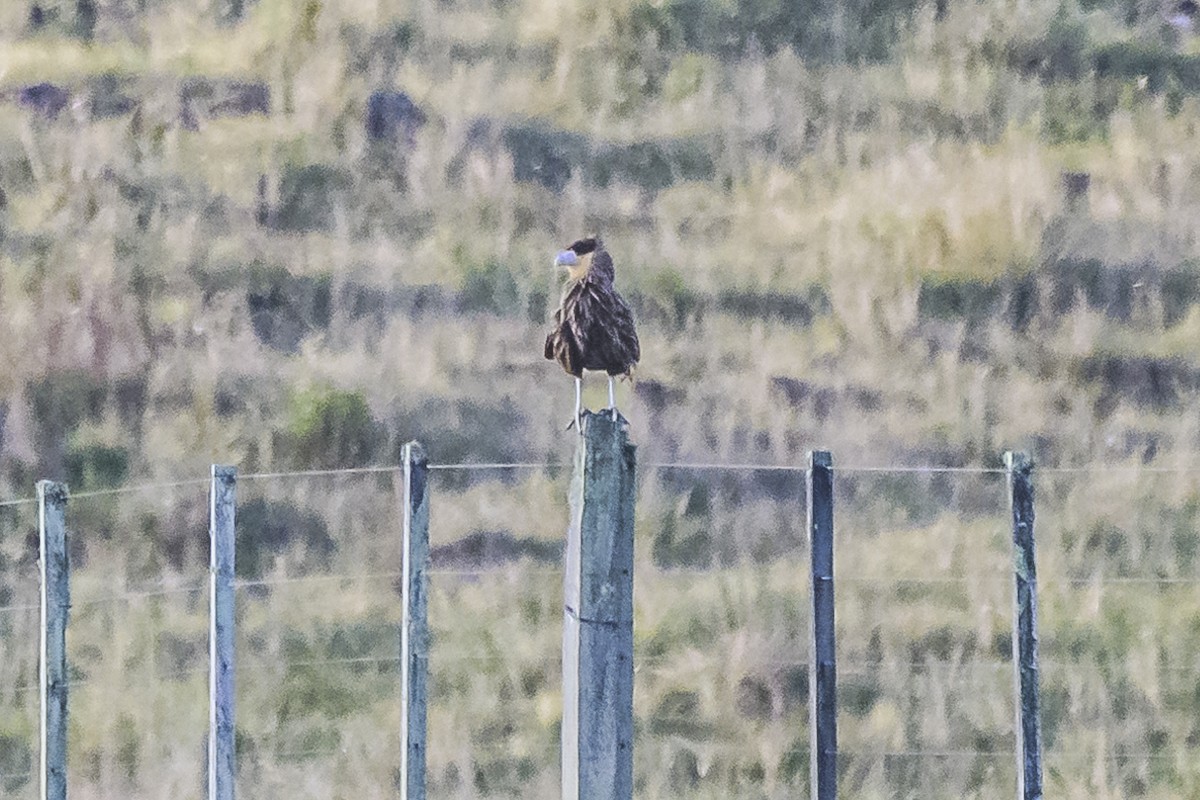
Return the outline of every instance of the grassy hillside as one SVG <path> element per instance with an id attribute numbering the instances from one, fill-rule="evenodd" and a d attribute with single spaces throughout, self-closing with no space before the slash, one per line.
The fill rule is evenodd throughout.
<path id="1" fill-rule="evenodd" d="M 204 476 L 214 460 L 252 472 L 395 463 L 401 443 L 419 437 L 436 461 L 567 461 L 571 381 L 541 357 L 541 337 L 559 289 L 550 262 L 557 248 L 591 230 L 604 236 L 639 322 L 644 352 L 636 383 L 618 390 L 640 452 L 637 705 L 639 797 L 785 797 L 807 783 L 803 501 L 799 474 L 654 470 L 663 461 L 802 463 L 807 448 L 830 448 L 841 467 L 902 464 L 997 468 L 1003 449 L 1028 449 L 1044 469 L 1092 466 L 1103 471 L 1039 473 L 1048 786 L 1057 797 L 1182 797 L 1198 793 L 1197 544 L 1200 369 L 1200 41 L 1171 2 L 871 2 L 790 4 L 758 0 L 416 2 L 295 0 L 14 0 L 0 7 L 0 497 L 28 496 L 37 477 L 64 477 L 77 492 Z M 1003 484 L 995 475 L 850 472 L 840 473 L 838 577 L 845 793 L 857 797 L 1009 797 L 1014 787 Z M 385 796 L 395 781 L 395 591 L 387 574 L 397 562 L 393 489 L 387 478 L 245 483 L 238 568 L 243 580 L 321 579 L 242 586 L 241 780 L 254 797 Z M 443 473 L 432 513 L 443 573 L 435 578 L 431 778 L 436 797 L 555 795 L 560 582 L 555 547 L 565 527 L 565 474 L 538 469 L 509 475 Z M 204 496 L 199 486 L 81 499 L 72 506 L 77 590 L 73 632 L 72 796 L 201 797 L 204 672 Z M 35 793 L 36 612 L 0 611 L 0 785 L 14 798 Z M 0 507 L 0 605 L 35 602 L 29 507 Z"/>

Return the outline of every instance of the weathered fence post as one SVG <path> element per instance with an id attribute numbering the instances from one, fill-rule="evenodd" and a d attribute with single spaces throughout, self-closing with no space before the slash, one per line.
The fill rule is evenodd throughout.
<path id="1" fill-rule="evenodd" d="M 210 800 L 233 800 L 235 773 L 234 661 L 235 630 L 234 625 L 235 525 L 236 467 L 213 465 L 211 473 L 210 509 L 210 719 L 208 761 L 208 791 Z"/>
<path id="2" fill-rule="evenodd" d="M 66 800 L 67 709 L 68 693 L 66 659 L 66 631 L 70 605 L 69 582 L 69 566 L 66 537 L 65 518 L 68 490 L 65 484 L 39 480 L 37 487 L 39 508 L 41 603 L 40 691 L 41 775 L 41 800 Z"/>
<path id="3" fill-rule="evenodd" d="M 1013 533 L 1015 585 L 1014 602 L 1013 655 L 1018 702 L 1016 723 L 1018 759 L 1018 799 L 1023 800 L 1040 800 L 1043 794 L 1040 713 L 1038 679 L 1036 572 L 1034 529 L 1034 493 L 1031 477 L 1033 464 L 1026 454 L 1007 452 L 1004 457 L 1009 479 L 1009 494 Z"/>
<path id="4" fill-rule="evenodd" d="M 810 451 L 808 458 L 807 483 L 808 522 L 811 556 L 811 661 L 809 672 L 811 735 L 810 796 L 815 800 L 834 800 L 837 788 L 837 743 L 836 660 L 834 614 L 832 458 L 828 451 Z"/>
<path id="5" fill-rule="evenodd" d="M 562 789 L 563 800 L 629 800 L 632 796 L 633 578 L 635 446 L 628 442 L 627 421 L 603 413 L 585 415 L 584 432 L 577 446 L 575 468 L 570 491 L 570 520 L 565 557 L 563 654 Z"/>
<path id="6" fill-rule="evenodd" d="M 427 598 L 427 570 L 429 554 L 428 527 L 429 522 L 428 465 L 426 454 L 418 442 L 405 444 L 402 455 L 404 483 L 403 500 L 403 544 L 402 567 L 403 624 L 401 630 L 402 723 L 401 774 L 402 778 L 401 797 L 405 800 L 425 800 L 427 681 L 428 659 Z"/>

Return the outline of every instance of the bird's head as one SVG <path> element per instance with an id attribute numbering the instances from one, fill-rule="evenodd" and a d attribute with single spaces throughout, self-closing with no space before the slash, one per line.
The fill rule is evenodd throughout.
<path id="1" fill-rule="evenodd" d="M 578 240 L 557 255 L 555 262 L 555 267 L 566 267 L 570 279 L 579 280 L 588 273 L 594 253 L 600 246 L 600 239 L 593 235 L 586 238 Z"/>

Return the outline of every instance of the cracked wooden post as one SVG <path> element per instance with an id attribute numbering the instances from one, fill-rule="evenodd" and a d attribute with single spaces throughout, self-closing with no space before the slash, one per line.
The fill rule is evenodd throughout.
<path id="1" fill-rule="evenodd" d="M 1016 722 L 1018 769 L 1017 794 L 1019 800 L 1041 800 L 1043 794 L 1040 711 L 1038 677 L 1036 571 L 1034 529 L 1034 492 L 1031 477 L 1033 464 L 1026 454 L 1007 452 L 1004 457 L 1009 479 L 1009 495 L 1013 534 L 1015 587 L 1014 598 L 1013 658 L 1015 671 L 1017 702 Z"/>
<path id="2" fill-rule="evenodd" d="M 401 735 L 401 797 L 405 800 L 425 800 L 428 646 L 427 608 L 428 602 L 427 570 L 429 557 L 428 527 L 429 523 L 428 462 L 425 452 L 419 443 L 411 442 L 403 447 L 403 526 L 402 581 L 403 623 L 401 629 L 402 730 Z"/>
<path id="3" fill-rule="evenodd" d="M 633 574 L 636 447 L 628 442 L 627 421 L 604 412 L 584 414 L 584 434 L 579 438 L 570 493 L 570 524 L 565 555 L 563 656 L 562 791 L 563 800 L 628 800 L 632 799 Z"/>
<path id="4" fill-rule="evenodd" d="M 809 669 L 810 727 L 811 746 L 810 795 L 814 800 L 835 800 L 837 788 L 837 744 L 836 655 L 834 615 L 833 528 L 833 471 L 831 454 L 826 451 L 809 451 L 806 480 L 811 567 L 810 665 Z"/>
<path id="5" fill-rule="evenodd" d="M 65 519 L 68 489 L 65 484 L 39 480 L 37 487 L 39 509 L 41 606 L 40 679 L 40 783 L 42 800 L 66 800 L 67 719 L 68 687 L 67 681 L 66 633 L 70 604 L 69 581 L 69 565 Z"/>
<path id="6" fill-rule="evenodd" d="M 236 467 L 213 465 L 211 471 L 210 506 L 210 716 L 208 752 L 208 795 L 211 800 L 233 800 L 236 771 L 234 693 L 234 658 L 235 624 L 234 611 Z"/>

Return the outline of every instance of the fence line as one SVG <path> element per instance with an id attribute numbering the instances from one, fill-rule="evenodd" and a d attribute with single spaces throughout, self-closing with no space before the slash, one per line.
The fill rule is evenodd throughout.
<path id="1" fill-rule="evenodd" d="M 1039 579 L 1039 588 L 1068 586 L 1076 587 L 1140 585 L 1191 586 L 1200 584 L 1200 577 L 1158 578 L 1121 578 L 1102 577 L 1068 577 Z M 979 584 L 985 582 L 1007 583 L 1010 576 L 979 576 L 971 578 L 937 577 L 899 577 L 891 575 L 849 575 L 837 574 L 838 582 L 861 584 L 867 583 L 905 585 Z M 317 582 L 355 582 L 400 577 L 402 573 L 379 573 L 302 576 L 268 579 L 241 579 L 234 582 L 235 588 L 244 588 Z M 431 569 L 426 571 L 426 575 L 446 577 L 471 577 L 504 576 L 515 572 L 522 576 L 535 575 L 562 575 L 562 569 L 553 567 L 521 567 L 519 562 L 511 562 L 492 568 L 468 569 Z M 203 583 L 190 586 L 170 589 L 131 592 L 72 603 L 74 609 L 126 602 L 155 597 L 189 594 L 204 591 L 207 587 Z M 15 604 L 0 607 L 0 614 L 37 610 L 40 606 L 36 604 Z"/>
<path id="2" fill-rule="evenodd" d="M 401 466 L 370 466 L 334 469 L 273 472 L 248 473 L 239 476 L 239 481 L 284 478 L 326 477 L 342 475 L 380 473 L 391 472 L 400 472 Z"/>
<path id="3" fill-rule="evenodd" d="M 0 613 L 15 613 L 21 611 L 40 610 L 40 604 L 28 604 L 26 605 L 13 605 L 0 607 Z"/>
<path id="4" fill-rule="evenodd" d="M 938 465 L 853 465 L 837 467 L 838 473 L 961 474 L 990 475 L 1005 475 L 1004 467 L 962 467 Z M 808 468 L 801 464 L 790 464 L 742 462 L 723 463 L 715 462 L 652 462 L 639 465 L 643 469 L 722 471 L 760 471 L 805 472 Z M 292 478 L 334 477 L 344 475 L 394 473 L 402 471 L 401 465 L 372 465 L 347 468 L 249 473 L 239 476 L 240 481 Z M 1200 465 L 1184 465 L 1177 467 L 1133 466 L 1102 464 L 1073 467 L 1037 467 L 1038 473 L 1070 474 L 1119 473 L 1185 474 L 1200 473 Z M 562 462 L 460 462 L 428 465 L 429 471 L 456 471 L 522 469 L 566 469 L 572 465 Z M 160 489 L 207 485 L 209 478 L 195 478 L 117 487 L 72 493 L 70 498 L 74 500 Z M 36 496 L 0 500 L 0 508 L 37 503 Z"/>
<path id="5" fill-rule="evenodd" d="M 238 579 L 233 582 L 234 588 L 241 588 L 311 582 L 332 582 L 345 581 L 352 582 L 401 577 L 403 573 L 396 571 L 391 572 L 371 573 L 347 573 L 335 575 L 290 576 L 256 579 Z"/>
<path id="6" fill-rule="evenodd" d="M 589 786 L 609 786 L 620 799 L 632 796 L 632 682 L 635 669 L 685 663 L 686 656 L 636 659 L 633 654 L 632 619 L 634 465 L 625 427 L 598 416 L 580 440 L 571 492 L 572 520 L 565 559 L 567 573 L 562 661 L 564 712 L 561 725 L 564 791 L 591 797 Z M 424 690 L 429 654 L 425 647 L 423 575 L 477 576 L 531 572 L 505 569 L 424 570 L 428 555 L 419 547 L 406 552 L 403 571 L 233 579 L 234 468 L 214 466 L 212 478 L 126 486 L 78 493 L 79 499 L 210 483 L 211 488 L 210 649 L 208 666 L 173 671 L 172 675 L 190 675 L 210 670 L 209 797 L 231 800 L 233 769 L 233 606 L 236 588 L 262 586 L 419 577 L 414 583 L 405 579 L 403 637 L 400 656 L 367 655 L 282 661 L 265 654 L 249 653 L 249 674 L 261 674 L 299 666 L 401 664 L 406 731 L 401 766 L 409 798 L 424 797 Z M 755 659 L 755 666 L 802 666 L 810 672 L 810 719 L 815 726 L 810 748 L 781 751 L 809 757 L 814 797 L 834 799 L 837 787 L 833 599 L 833 468 L 827 453 L 811 453 L 809 465 L 669 462 L 643 465 L 643 470 L 783 471 L 807 477 L 813 612 L 811 652 L 808 659 Z M 1039 797 L 1041 777 L 1036 655 L 1026 658 L 1026 644 L 1037 640 L 1031 593 L 1015 614 L 1024 634 L 1010 661 L 958 662 L 951 660 L 842 662 L 842 673 L 872 675 L 896 670 L 970 672 L 1018 668 L 1019 714 L 1012 732 L 1024 754 L 1026 773 L 1017 782 Z M 245 474 L 242 481 L 404 473 L 405 533 L 426 489 L 424 462 L 417 480 L 409 445 L 404 465 Z M 1012 454 L 1006 454 L 1006 468 L 904 465 L 843 467 L 835 473 L 880 473 L 1009 475 L 1011 492 L 1017 477 Z M 841 750 L 844 756 L 888 758 L 1012 757 L 1012 747 L 994 750 Z M 1062 585 L 1200 585 L 1200 577 L 1093 577 L 1061 578 Z M 157 589 L 116 594 L 77 604 L 79 608 L 203 591 L 204 586 L 163 586 Z M 850 575 L 838 579 L 883 584 L 962 584 L 981 580 L 955 577 Z M 430 465 L 430 470 L 561 469 L 564 463 L 474 463 Z M 1017 591 L 1036 588 L 1030 539 L 1017 555 Z M 1052 473 L 1094 474 L 1105 471 L 1187 474 L 1197 469 L 1101 467 L 1045 469 Z M 504 659 L 504 652 L 434 651 L 434 660 L 489 662 Z M 1178 754 L 1055 751 L 1046 757 L 1179 758 Z M 36 688 L 54 687 L 64 699 L 70 686 L 105 685 L 103 678 L 47 679 L 44 671 Z M 1015 531 L 1032 529 L 1032 494 L 1028 495 L 1028 513 L 1011 509 Z M 44 774 L 51 774 L 47 763 L 65 764 L 65 756 L 44 757 Z M 1106 669 L 1100 664 L 1061 662 L 1073 668 Z M 564 568 L 537 568 L 537 572 L 562 575 Z M 37 501 L 18 499 L 0 504 L 8 506 Z M 51 661 L 43 647 L 42 664 Z M 1185 673 L 1187 667 L 1163 668 Z"/>
<path id="7" fill-rule="evenodd" d="M 9 499 L 11 500 L 0 501 L 0 507 L 10 507 L 23 505 L 37 504 L 37 497 L 26 497 L 28 498 Z"/>
<path id="8" fill-rule="evenodd" d="M 204 591 L 207 587 L 202 584 L 184 588 L 168 589 L 144 592 L 132 592 L 73 603 L 72 608 L 77 609 L 105 605 L 132 602 L 146 598 L 188 594 Z"/>
<path id="9" fill-rule="evenodd" d="M 853 758 L 988 758 L 1011 757 L 1011 752 L 1003 750 L 907 750 L 870 751 L 840 749 L 838 753 Z M 1048 750 L 1045 755 L 1056 758 L 1094 758 L 1098 756 L 1107 761 L 1142 760 L 1177 760 L 1177 756 L 1146 752 L 1136 752 L 1116 754 L 1101 754 L 1090 751 L 1080 751 Z M 346 745 L 331 748 L 294 751 L 277 751 L 269 754 L 277 758 L 297 758 L 345 753 L 349 750 Z M 700 751 L 727 751 L 731 749 L 730 743 L 714 744 L 679 740 L 679 746 L 691 746 Z M 807 756 L 809 751 L 790 748 L 775 752 L 778 757 Z M 9 776 L 0 772 L 0 778 Z"/>
<path id="10" fill-rule="evenodd" d="M 839 661 L 838 674 L 871 675 L 881 672 L 908 670 L 915 672 L 953 671 L 958 670 L 971 672 L 1004 671 L 1012 669 L 1012 661 L 972 661 L 954 662 L 945 660 L 923 661 L 843 661 Z M 250 660 L 270 659 L 269 663 L 261 665 L 251 672 L 276 672 L 286 667 L 390 663 L 399 663 L 400 655 L 346 657 L 340 658 L 280 660 L 270 654 L 256 653 L 242 656 Z M 504 653 L 456 652 L 444 649 L 432 649 L 432 661 L 440 662 L 486 663 L 504 659 Z M 1111 671 L 1115 674 L 1137 671 L 1133 667 L 1123 670 L 1092 663 L 1041 658 L 1040 663 L 1043 668 L 1096 671 Z M 634 657 L 635 669 L 675 666 L 692 666 L 694 662 L 680 655 L 677 665 L 670 657 Z M 807 668 L 811 662 L 807 658 L 756 659 L 754 663 L 759 666 Z M 157 673 L 160 678 L 175 678 L 207 672 L 207 664 Z M 1157 666 L 1158 671 L 1182 675 L 1200 674 L 1200 664 L 1177 666 Z M 38 690 L 38 683 L 27 683 L 12 687 L 6 691 L 16 694 Z M 64 683 L 69 687 L 88 685 L 97 682 L 97 678 L 75 678 Z M 558 653 L 530 660 L 535 663 L 559 660 Z"/>
<path id="11" fill-rule="evenodd" d="M 839 661 L 838 673 L 842 675 L 869 676 L 888 671 L 907 670 L 916 672 L 955 671 L 974 672 L 1007 671 L 1013 668 L 1012 661 L 974 661 L 954 662 L 943 660 L 902 662 L 843 661 Z M 317 659 L 279 660 L 268 654 L 243 655 L 247 661 L 270 659 L 269 662 L 248 670 L 243 667 L 240 671 L 248 674 L 275 673 L 289 667 L 400 663 L 400 656 L 371 656 Z M 482 654 L 469 651 L 456 652 L 436 648 L 431 651 L 432 661 L 439 663 L 490 663 L 506 658 L 503 653 Z M 1135 672 L 1135 668 L 1117 669 L 1087 662 L 1040 659 L 1041 668 L 1095 671 L 1109 670 L 1116 674 Z M 677 665 L 668 657 L 634 657 L 634 671 Z M 755 659 L 757 666 L 806 668 L 811 664 L 808 659 Z M 169 679 L 207 673 L 209 666 L 205 665 L 154 673 L 155 677 Z M 1182 666 L 1156 666 L 1157 671 L 1181 675 L 1200 675 L 1200 663 Z M 39 690 L 38 683 L 27 683 L 12 687 L 6 691 L 16 695 Z M 98 683 L 98 678 L 74 678 L 64 683 L 69 689 Z M 556 661 L 560 657 L 558 653 L 530 660 L 534 663 Z M 690 666 L 694 663 L 680 655 L 680 665 Z"/>
<path id="12" fill-rule="evenodd" d="M 855 750 L 839 749 L 839 754 L 857 759 L 920 758 L 1010 758 L 1012 754 L 1006 750 Z M 1101 758 L 1106 761 L 1124 761 L 1139 760 L 1162 761 L 1179 760 L 1177 755 L 1148 752 L 1110 753 L 1106 754 L 1083 750 L 1048 750 L 1045 755 L 1049 758 Z M 277 758 L 298 758 L 346 753 L 350 749 L 344 744 L 340 746 L 323 749 L 310 749 L 295 751 L 275 751 L 267 753 Z M 692 742 L 677 736 L 666 736 L 680 747 L 691 747 L 699 751 L 729 751 L 735 748 L 742 752 L 743 744 Z M 773 752 L 777 757 L 808 756 L 808 750 L 789 748 Z M 24 777 L 32 773 L 0 773 L 0 779 Z M 662 746 L 656 742 L 651 747 Z"/>
<path id="13" fill-rule="evenodd" d="M 441 471 L 478 469 L 483 470 L 514 469 L 552 469 L 565 468 L 571 465 L 561 463 L 541 462 L 514 462 L 510 463 L 498 462 L 465 462 L 463 463 L 429 464 L 428 469 Z"/>
<path id="14" fill-rule="evenodd" d="M 153 484 L 140 484 L 129 487 L 118 487 L 80 492 L 71 494 L 70 499 L 74 500 L 122 494 L 130 492 L 143 491 L 155 489 L 177 488 L 187 486 L 198 486 L 208 484 L 210 479 L 185 479 Z"/>

